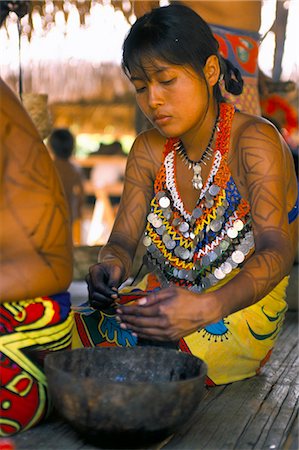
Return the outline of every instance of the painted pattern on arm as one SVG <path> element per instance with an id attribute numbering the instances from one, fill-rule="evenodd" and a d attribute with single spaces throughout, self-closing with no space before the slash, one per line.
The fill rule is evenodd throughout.
<path id="1" fill-rule="evenodd" d="M 25 112 L 10 92 L 6 90 L 5 86 L 1 85 L 3 91 L 2 102 L 0 110 L 1 120 L 0 132 L 1 142 L 1 159 L 3 163 L 3 171 L 0 207 L 1 221 L 1 277 L 3 281 L 0 295 L 7 300 L 42 295 L 49 295 L 67 287 L 71 279 L 72 269 L 72 257 L 70 227 L 67 207 L 60 182 L 49 154 Z"/>
<path id="2" fill-rule="evenodd" d="M 153 195 L 153 186 L 156 172 L 160 166 L 161 162 L 157 156 L 158 152 L 154 152 L 152 141 L 147 132 L 138 136 L 129 155 L 126 169 L 124 190 L 113 229 L 107 245 L 101 253 L 101 259 L 112 251 L 122 255 L 121 260 L 127 264 L 132 261 L 138 244 L 145 227 L 146 217 L 151 199 Z"/>
<path id="3" fill-rule="evenodd" d="M 240 164 L 245 175 L 249 199 L 250 199 L 252 215 L 254 216 L 256 226 L 261 226 L 263 229 L 273 219 L 279 229 L 285 221 L 286 204 L 285 199 L 286 191 L 285 193 L 286 181 L 283 176 L 285 163 L 281 144 L 271 126 L 263 124 L 250 125 L 247 132 L 240 139 L 239 143 L 240 149 Z"/>
<path id="4" fill-rule="evenodd" d="M 237 142 L 237 150 L 231 161 L 233 175 L 243 197 L 247 199 L 251 206 L 252 222 L 255 241 L 255 251 L 245 263 L 242 269 L 231 285 L 234 290 L 235 301 L 231 303 L 231 312 L 247 306 L 258 301 L 273 289 L 290 270 L 293 260 L 292 255 L 290 230 L 287 213 L 287 183 L 285 179 L 286 168 L 284 150 L 276 130 L 268 123 L 255 121 L 250 123 L 242 129 Z"/>

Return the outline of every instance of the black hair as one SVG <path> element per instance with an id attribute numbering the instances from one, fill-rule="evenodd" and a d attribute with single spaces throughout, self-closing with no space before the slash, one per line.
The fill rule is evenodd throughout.
<path id="1" fill-rule="evenodd" d="M 64 159 L 68 159 L 72 155 L 74 147 L 75 141 L 73 134 L 66 128 L 57 128 L 52 131 L 48 141 L 55 155 L 59 158 Z"/>
<path id="2" fill-rule="evenodd" d="M 243 81 L 239 70 L 219 54 L 219 45 L 208 24 L 196 13 L 190 7 L 178 3 L 156 8 L 139 18 L 132 26 L 123 44 L 122 67 L 129 79 L 133 70 L 141 70 L 146 76 L 142 61 L 146 59 L 150 60 L 161 59 L 175 65 L 188 65 L 205 79 L 203 69 L 209 56 L 216 55 L 219 61 L 220 70 L 223 75 L 226 91 L 238 95 L 243 91 Z M 214 94 L 218 102 L 223 100 L 218 82 L 214 87 Z"/>

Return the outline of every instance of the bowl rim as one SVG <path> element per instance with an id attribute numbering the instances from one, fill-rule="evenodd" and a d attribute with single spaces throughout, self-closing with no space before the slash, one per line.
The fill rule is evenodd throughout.
<path id="1" fill-rule="evenodd" d="M 135 349 L 139 352 L 139 349 L 149 348 L 155 348 L 159 349 L 164 347 L 146 346 L 148 347 L 139 347 L 87 347 L 79 348 L 68 350 L 63 350 L 55 352 L 52 352 L 45 357 L 45 372 L 48 370 L 46 369 L 58 371 L 59 373 L 66 374 L 68 373 L 74 380 L 80 380 L 85 379 L 81 376 L 72 374 L 58 367 L 54 368 L 50 366 L 50 361 L 53 355 L 62 354 L 73 352 L 83 353 L 84 350 L 90 351 L 105 351 L 113 349 L 125 350 L 125 351 Z M 169 383 L 177 383 L 181 384 L 188 383 L 196 379 L 205 378 L 207 374 L 207 365 L 202 359 L 197 357 L 194 355 L 174 349 L 167 348 L 167 351 L 174 352 L 178 354 L 183 353 L 188 358 L 194 358 L 200 361 L 200 369 L 199 374 L 186 379 L 150 382 L 151 385 L 169 385 Z M 124 385 L 129 386 L 144 385 L 148 385 L 150 381 L 116 381 L 108 380 L 105 382 L 105 386 L 112 385 Z"/>

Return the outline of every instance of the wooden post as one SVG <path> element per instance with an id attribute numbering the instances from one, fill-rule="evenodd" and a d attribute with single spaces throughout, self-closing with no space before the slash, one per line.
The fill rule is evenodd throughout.
<path id="1" fill-rule="evenodd" d="M 272 30 L 275 34 L 276 42 L 274 57 L 273 75 L 272 77 L 274 81 L 279 81 L 281 76 L 282 70 L 282 62 L 285 42 L 287 21 L 288 17 L 288 9 L 284 7 L 284 2 L 280 0 L 276 0 L 276 16 L 275 21 L 273 25 Z"/>

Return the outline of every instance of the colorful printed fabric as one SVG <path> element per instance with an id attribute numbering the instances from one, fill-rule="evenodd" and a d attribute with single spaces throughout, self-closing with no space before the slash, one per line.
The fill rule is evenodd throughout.
<path id="1" fill-rule="evenodd" d="M 247 76 L 255 79 L 258 75 L 258 49 L 260 41 L 260 36 L 258 32 L 253 32 L 227 27 L 216 25 L 210 25 L 214 35 L 218 42 L 221 55 L 232 62 L 232 64 L 240 70 L 242 76 Z"/>
<path id="2" fill-rule="evenodd" d="M 259 99 L 258 84 L 258 53 L 260 41 L 260 37 L 259 33 L 240 30 L 234 28 L 224 27 L 217 25 L 210 25 L 214 35 L 219 44 L 220 54 L 225 58 L 231 61 L 234 66 L 238 68 L 244 81 L 243 91 L 241 95 L 235 96 L 226 92 L 222 85 L 222 92 L 223 96 L 236 106 L 237 109 L 252 114 L 261 115 L 261 111 Z"/>
<path id="3" fill-rule="evenodd" d="M 224 384 L 248 378 L 258 374 L 263 366 L 269 359 L 283 323 L 287 306 L 285 299 L 289 277 L 285 277 L 270 293 L 257 303 L 228 316 L 217 323 L 209 325 L 180 340 L 179 346 L 181 350 L 192 354 L 204 360 L 208 367 L 208 374 L 207 385 L 213 385 Z M 238 272 L 237 268 L 224 282 L 228 281 Z M 217 289 L 222 285 L 221 281 L 217 286 L 210 288 L 207 292 Z"/>
<path id="4" fill-rule="evenodd" d="M 48 297 L 43 297 L 10 303 L 6 302 L 0 305 L 0 369 L 1 393 L 0 437 L 5 437 L 30 428 L 46 417 L 51 408 L 48 396 L 47 382 L 43 369 L 43 362 L 46 355 L 50 352 L 70 348 L 73 323 L 73 317 L 70 311 L 70 297 L 69 292 Z"/>
<path id="5" fill-rule="evenodd" d="M 116 316 L 115 311 L 113 308 L 103 311 L 92 309 L 87 303 L 73 308 L 75 320 L 75 326 L 72 341 L 72 349 L 86 347 L 103 347 L 110 346 L 131 347 L 137 345 L 137 340 L 130 332 L 121 328 L 115 317 Z"/>

